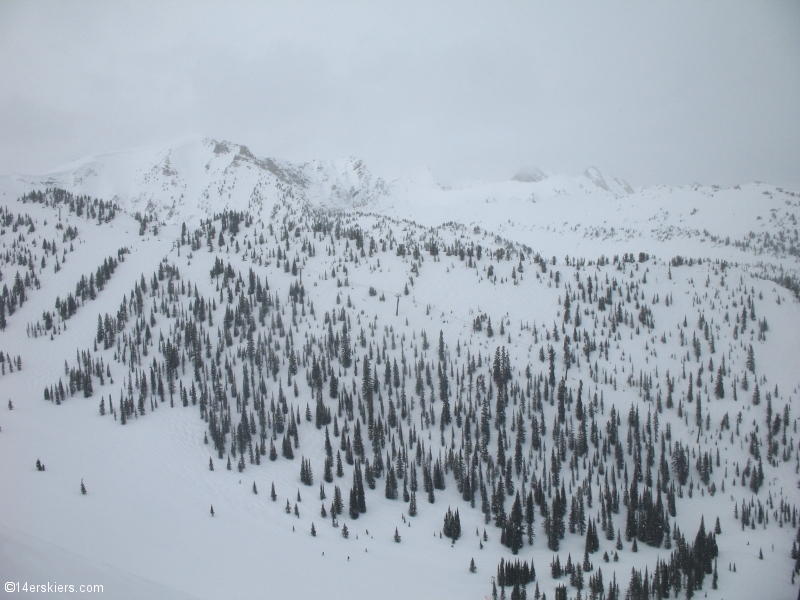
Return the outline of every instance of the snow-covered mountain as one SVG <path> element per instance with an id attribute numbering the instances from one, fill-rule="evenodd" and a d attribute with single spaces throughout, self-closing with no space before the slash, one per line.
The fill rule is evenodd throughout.
<path id="1" fill-rule="evenodd" d="M 58 187 L 72 192 L 113 201 L 127 212 L 148 214 L 165 223 L 196 222 L 226 208 L 238 211 L 269 212 L 277 201 L 286 195 L 314 205 L 323 204 L 340 209 L 352 209 L 373 203 L 388 192 L 382 179 L 373 177 L 363 161 L 353 157 L 329 161 L 313 161 L 297 165 L 283 160 L 255 157 L 245 145 L 207 139 L 194 140 L 162 148 L 146 148 L 92 156 L 77 160 L 39 176 L 6 176 L 0 185 L 7 193 L 18 194 L 32 188 Z"/>
<path id="2" fill-rule="evenodd" d="M 537 168 L 523 168 L 518 171 L 511 180 L 529 183 L 542 181 L 547 178 L 547 175 Z"/>
<path id="3" fill-rule="evenodd" d="M 86 158 L 42 175 L 0 179 L 0 572 L 21 593 L 32 584 L 102 585 L 105 598 L 338 597 L 426 598 L 649 599 L 655 589 L 661 597 L 792 598 L 796 593 L 798 515 L 800 305 L 797 192 L 763 184 L 635 188 L 594 168 L 574 177 L 528 170 L 508 181 L 441 186 L 426 168 L 385 183 L 356 158 L 298 164 L 254 157 L 243 145 L 204 140 Z"/>
<path id="4" fill-rule="evenodd" d="M 296 205 L 343 211 L 359 210 L 410 219 L 432 226 L 455 220 L 466 225 L 481 227 L 534 246 L 544 240 L 561 255 L 570 250 L 595 253 L 634 240 L 646 241 L 653 251 L 665 255 L 693 252 L 755 264 L 763 263 L 761 254 L 768 254 L 771 268 L 795 271 L 798 254 L 796 193 L 760 183 L 725 189 L 714 186 L 654 186 L 634 188 L 623 179 L 602 173 L 594 166 L 577 176 L 547 175 L 535 168 L 520 169 L 510 181 L 490 182 L 475 181 L 457 186 L 441 187 L 429 169 L 417 169 L 389 182 L 373 174 L 363 160 L 353 157 L 295 164 L 285 160 L 255 157 L 245 145 L 205 138 L 189 140 L 159 148 L 144 148 L 87 157 L 37 176 L 7 176 L 0 178 L 0 193 L 11 199 L 29 190 L 56 187 L 112 202 L 130 214 L 143 213 L 163 224 L 194 224 L 223 210 L 247 211 L 265 219 L 279 202 L 289 197 Z"/>

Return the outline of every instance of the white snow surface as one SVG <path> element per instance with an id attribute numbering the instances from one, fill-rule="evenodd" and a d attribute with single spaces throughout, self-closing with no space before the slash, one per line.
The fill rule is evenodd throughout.
<path id="1" fill-rule="evenodd" d="M 312 349 L 327 333 L 324 314 L 346 308 L 356 360 L 394 333 L 398 346 L 386 352 L 400 363 L 401 347 L 410 367 L 405 393 L 414 397 L 414 350 L 424 329 L 432 346 L 420 357 L 435 366 L 439 330 L 456 371 L 480 352 L 487 381 L 496 347 L 508 348 L 515 382 L 526 388 L 525 368 L 548 375 L 538 349 L 555 348 L 557 379 L 563 375 L 562 344 L 548 338 L 556 323 L 560 333 L 565 285 L 578 294 L 584 328 L 598 340 L 612 339 L 609 362 L 596 352 L 568 370 L 567 385 L 604 397 L 604 413 L 597 415 L 602 436 L 612 403 L 621 416 L 620 437 L 624 448 L 629 407 L 655 412 L 636 383 L 641 371 L 653 375 L 653 392 L 666 396 L 666 371 L 676 378 L 675 403 L 686 394 L 681 372 L 701 313 L 717 337 L 714 355 L 704 339 L 699 363 L 692 354 L 684 364 L 690 379 L 704 363 L 703 397 L 711 429 L 694 426 L 694 404 L 683 403 L 686 419 L 664 408 L 660 428 L 672 427 L 672 439 L 699 451 L 720 452 L 722 464 L 713 471 L 716 495 L 700 484 L 692 457 L 693 498 L 680 498 L 674 522 L 691 543 L 702 517 L 709 532 L 719 516 L 719 589 L 712 590 L 709 575 L 701 593 L 712 599 L 795 598 L 789 553 L 797 529 L 772 517 L 781 501 L 796 509 L 799 502 L 797 413 L 800 408 L 800 303 L 787 289 L 756 275 L 798 274 L 797 229 L 800 195 L 765 184 L 635 188 L 592 167 L 577 177 L 556 175 L 443 189 L 427 170 L 385 183 L 356 158 L 303 163 L 255 158 L 245 146 L 205 139 L 164 148 L 132 150 L 82 159 L 40 176 L 10 176 L 0 180 L 0 206 L 14 215 L 29 215 L 36 228 L 4 226 L 0 238 L 2 284 L 12 288 L 15 273 L 34 272 L 40 280 L 0 333 L 0 350 L 22 360 L 22 370 L 0 376 L 0 578 L 4 582 L 102 584 L 106 598 L 488 598 L 499 560 L 533 560 L 538 587 L 552 600 L 555 587 L 570 581 L 549 576 L 552 557 L 582 561 L 585 536 L 567 533 L 557 554 L 548 549 L 537 507 L 534 543 L 515 556 L 500 542 L 500 529 L 482 519 L 479 494 L 474 509 L 462 499 L 451 474 L 429 505 L 419 469 L 418 516 L 409 518 L 406 502 L 384 498 L 384 475 L 367 494 L 367 512 L 354 521 L 346 514 L 353 467 L 325 486 L 329 508 L 335 484 L 342 489 L 349 540 L 320 513 L 325 431 L 302 419 L 294 461 L 280 456 L 228 471 L 204 436 L 208 429 L 196 406 L 164 402 L 122 426 L 118 417 L 97 412 L 101 396 L 117 408 L 131 372 L 113 348 L 93 350 L 98 315 L 114 314 L 142 277 L 149 283 L 162 262 L 178 266 L 181 280 L 217 306 L 208 330 L 214 354 L 228 303 L 209 273 L 218 257 L 246 282 L 251 267 L 279 298 L 298 353 L 313 335 Z M 744 437 L 759 427 L 763 439 L 766 391 L 772 392 L 775 415 L 789 405 L 789 426 L 775 467 L 764 461 L 765 483 L 756 495 L 732 472 L 751 458 Z M 130 250 L 95 300 L 87 300 L 54 336 L 29 334 L 56 300 L 75 292 L 75 282 L 125 246 Z M 620 338 L 608 338 L 610 312 L 580 298 L 578 284 L 596 276 L 605 289 L 606 276 L 641 293 L 622 308 L 636 318 L 632 302 L 651 308 L 656 328 L 619 326 Z M 618 563 L 600 559 L 615 547 L 600 530 L 600 552 L 590 556 L 607 585 L 614 573 L 624 595 L 632 567 L 651 570 L 672 551 L 640 544 L 636 554 L 625 539 L 625 506 L 612 519 L 624 535 Z M 43 399 L 43 389 L 67 378 L 64 368 L 86 349 L 109 366 L 114 383 L 94 379 L 94 396 L 70 395 L 59 405 Z M 103 225 L 67 211 L 17 200 L 22 193 L 56 187 L 118 204 L 117 218 Z M 199 250 L 178 243 L 184 221 L 192 234 L 201 222 L 224 210 L 249 211 L 255 221 L 219 247 L 220 221 L 216 221 L 211 253 L 202 234 Z M 143 294 L 146 322 L 154 314 L 153 341 L 136 372 L 163 359 L 158 338 L 170 339 L 176 321 L 150 289 Z M 445 448 L 439 442 L 439 396 L 425 384 L 425 397 L 435 395 L 436 425 L 423 426 L 418 405 L 403 424 L 406 446 L 412 427 L 435 459 L 451 447 L 451 427 L 444 430 Z M 362 229 L 367 256 L 359 256 L 354 240 L 313 233 L 309 223 L 325 216 Z M 288 286 L 298 281 L 271 253 L 288 248 L 288 261 L 298 260 L 307 299 L 294 327 Z M 301 414 L 315 402 L 302 364 L 295 378 L 300 396 L 291 393 L 284 363 L 278 375 L 290 405 Z M 743 528 L 733 512 L 751 498 L 768 506 L 769 525 Z M 525 414 L 530 462 L 549 470 L 555 408 L 544 402 L 546 454 L 540 460 L 530 446 L 530 411 Z M 754 322 L 735 340 L 731 332 L 748 296 L 769 328 L 763 341 Z M 731 383 L 745 374 L 746 344 L 753 344 L 758 365 L 748 390 L 731 399 Z M 439 535 L 447 506 L 460 509 L 462 538 L 453 544 Z M 241 394 L 243 338 L 234 337 L 232 348 L 222 344 L 222 365 L 230 357 Z M 718 368 L 724 355 L 728 370 L 725 399 L 715 400 L 708 359 Z M 481 244 L 485 255 L 472 266 L 444 246 Z M 311 459 L 315 484 L 307 488 L 298 477 L 301 456 Z M 157 227 L 140 236 L 135 212 L 153 214 Z M 361 371 L 341 370 L 341 386 L 361 388 Z M 597 265 L 598 258 L 648 253 L 629 263 Z M 397 255 L 398 243 L 418 243 L 422 259 Z M 472 330 L 475 317 L 490 316 L 496 335 Z M 451 409 L 468 396 L 451 377 Z M 705 260 L 701 265 L 669 267 L 677 255 Z M 179 295 L 166 303 L 186 312 L 193 296 Z M 33 253 L 32 269 L 13 257 L 23 248 Z M 761 384 L 762 404 L 750 403 L 756 377 Z M 265 370 L 268 404 L 279 392 Z M 192 385 L 192 362 L 187 358 L 181 384 Z M 55 240 L 58 259 L 41 250 L 44 240 Z M 488 256 L 498 247 L 514 253 L 512 261 Z M 597 483 L 587 518 L 599 516 Z M 74 241 L 61 241 L 67 225 L 79 229 Z M 337 406 L 324 385 L 322 398 L 335 415 Z M 438 260 L 423 245 L 433 239 L 439 243 Z M 267 336 L 273 311 L 254 334 Z M 497 432 L 493 424 L 489 455 L 496 455 Z M 538 254 L 549 263 L 545 274 L 532 259 Z M 452 433 L 457 453 L 463 433 L 456 427 Z M 375 362 L 388 412 L 382 367 Z M 739 437 L 732 434 L 738 413 L 743 415 Z M 592 380 L 589 367 L 599 363 L 599 383 Z M 514 434 L 509 432 L 507 456 L 514 455 Z M 314 257 L 300 247 L 305 240 L 316 248 Z M 560 475 L 569 484 L 571 471 L 565 462 Z M 603 383 L 603 375 L 616 376 L 619 386 Z M 300 516 L 284 512 L 287 498 Z M 719 427 L 727 412 L 732 430 Z M 123 329 L 133 337 L 135 317 Z M 330 430 L 335 455 L 341 443 Z M 367 348 L 356 338 L 365 329 Z M 490 540 L 479 545 L 484 527 Z"/>

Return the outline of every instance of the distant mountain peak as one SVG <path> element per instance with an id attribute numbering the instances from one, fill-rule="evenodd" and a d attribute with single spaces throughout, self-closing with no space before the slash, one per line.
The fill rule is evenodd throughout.
<path id="1" fill-rule="evenodd" d="M 61 187 L 74 193 L 115 200 L 123 210 L 132 213 L 144 211 L 159 220 L 176 223 L 206 218 L 225 209 L 236 210 L 270 211 L 275 203 L 286 200 L 339 210 L 351 210 L 373 205 L 390 192 L 384 179 L 373 177 L 363 159 L 353 156 L 299 163 L 255 155 L 247 146 L 229 141 L 196 136 L 177 140 L 161 146 L 146 147 L 94 155 L 73 161 L 46 174 L 11 178 L 12 188 Z"/>
<path id="2" fill-rule="evenodd" d="M 603 175 L 597 167 L 591 166 L 584 172 L 583 176 L 589 179 L 593 184 L 602 189 L 609 192 L 623 195 L 626 194 L 632 194 L 634 191 L 632 187 L 623 179 L 619 179 L 615 177 L 610 178 L 612 182 L 611 185 L 607 182 Z"/>
<path id="3" fill-rule="evenodd" d="M 548 178 L 539 168 L 532 167 L 530 168 L 523 168 L 517 171 L 516 174 L 512 177 L 512 181 L 516 181 L 528 183 L 539 182 Z"/>
<path id="4" fill-rule="evenodd" d="M 611 191 L 602 174 L 595 166 L 590 167 L 584 172 L 584 176 L 588 178 L 593 183 L 598 187 L 607 191 Z"/>

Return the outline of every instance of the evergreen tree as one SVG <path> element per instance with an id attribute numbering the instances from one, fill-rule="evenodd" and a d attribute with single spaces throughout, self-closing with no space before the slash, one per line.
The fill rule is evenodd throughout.
<path id="1" fill-rule="evenodd" d="M 755 364 L 754 351 L 751 343 L 748 347 L 746 363 L 747 368 L 751 373 L 755 373 Z"/>
<path id="2" fill-rule="evenodd" d="M 535 515 L 534 514 L 534 504 L 533 493 L 529 491 L 526 498 L 525 519 L 527 526 L 527 533 L 529 546 L 533 544 L 534 535 L 533 524 Z"/>
<path id="3" fill-rule="evenodd" d="M 443 535 L 451 539 L 455 542 L 460 536 L 461 532 L 460 519 L 458 515 L 458 511 L 457 509 L 455 515 L 451 510 L 449 506 L 444 518 L 444 523 L 442 531 Z"/>
<path id="4" fill-rule="evenodd" d="M 413 517 L 417 515 L 417 510 L 416 495 L 414 491 L 412 491 L 411 494 L 408 512 L 409 516 Z"/>
<path id="5" fill-rule="evenodd" d="M 385 491 L 385 495 L 387 499 L 397 499 L 398 493 L 398 487 L 394 467 L 390 465 L 387 477 L 386 478 Z"/>
<path id="6" fill-rule="evenodd" d="M 274 444 L 272 440 L 270 440 L 270 444 L 269 457 L 270 461 L 275 461 L 277 458 L 277 451 Z"/>
<path id="7" fill-rule="evenodd" d="M 340 488 L 336 485 L 334 491 L 334 496 L 331 507 L 331 514 L 335 517 L 342 513 L 343 509 L 343 501 Z"/>
<path id="8" fill-rule="evenodd" d="M 343 477 L 344 474 L 340 451 L 337 451 L 336 468 L 336 476 L 339 477 Z"/>
<path id="9" fill-rule="evenodd" d="M 346 321 L 343 321 L 342 332 L 340 342 L 340 364 L 346 369 L 350 367 L 352 363 L 352 352 L 350 338 Z"/>
<path id="10" fill-rule="evenodd" d="M 349 510 L 349 514 L 351 519 L 357 519 L 360 514 L 359 508 L 358 497 L 355 486 L 350 490 Z"/>
<path id="11" fill-rule="evenodd" d="M 593 553 L 599 551 L 599 538 L 597 533 L 596 526 L 593 519 L 590 519 L 589 522 L 586 535 L 586 540 L 585 549 L 587 553 Z"/>
<path id="12" fill-rule="evenodd" d="M 523 532 L 522 521 L 523 517 L 521 501 L 519 492 L 517 492 L 512 508 L 505 525 L 504 530 L 504 541 L 506 546 L 510 548 L 513 554 L 516 555 L 523 544 Z"/>
<path id="13" fill-rule="evenodd" d="M 696 400 L 696 409 L 695 422 L 698 427 L 702 427 L 702 412 L 701 395 L 698 389 Z"/>
<path id="14" fill-rule="evenodd" d="M 715 387 L 715 395 L 717 399 L 723 399 L 725 394 L 724 393 L 724 386 L 722 376 L 722 368 L 721 365 L 718 369 Z"/>
<path id="15" fill-rule="evenodd" d="M 715 558 L 714 562 L 714 566 L 712 582 L 712 589 L 716 590 L 717 588 L 718 590 L 718 578 L 717 565 L 717 561 Z"/>

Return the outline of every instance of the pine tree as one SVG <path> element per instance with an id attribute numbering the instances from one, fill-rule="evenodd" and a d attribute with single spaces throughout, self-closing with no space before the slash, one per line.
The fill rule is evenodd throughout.
<path id="1" fill-rule="evenodd" d="M 755 373 L 755 364 L 754 351 L 751 343 L 748 348 L 747 354 L 746 365 L 747 369 L 752 373 Z"/>
<path id="2" fill-rule="evenodd" d="M 394 467 L 390 465 L 387 477 L 386 476 L 385 493 L 385 497 L 392 500 L 397 499 L 398 493 L 398 489 L 396 477 Z"/>
<path id="3" fill-rule="evenodd" d="M 352 363 L 352 352 L 349 334 L 346 321 L 342 325 L 342 333 L 340 343 L 340 364 L 346 369 L 350 367 Z"/>
<path id="4" fill-rule="evenodd" d="M 275 489 L 274 482 L 272 482 L 271 487 L 271 492 L 270 494 L 272 501 L 276 501 L 277 497 L 277 495 Z"/>
<path id="5" fill-rule="evenodd" d="M 373 422 L 373 414 L 374 410 L 373 405 L 373 383 L 372 374 L 369 357 L 365 355 L 363 360 L 362 369 L 362 383 L 361 392 L 363 401 L 366 405 L 368 417 L 368 424 L 371 426 Z"/>
<path id="6" fill-rule="evenodd" d="M 621 600 L 620 589 L 616 581 L 616 576 L 615 571 L 609 584 L 608 592 L 606 595 L 606 600 Z"/>
<path id="7" fill-rule="evenodd" d="M 366 513 L 366 505 L 365 494 L 363 486 L 363 479 L 359 463 L 357 463 L 354 472 L 354 487 L 356 494 L 356 499 L 359 513 Z"/>
<path id="8" fill-rule="evenodd" d="M 343 501 L 341 493 L 339 486 L 335 486 L 334 493 L 334 497 L 331 506 L 331 514 L 335 517 L 342 513 L 344 508 Z"/>
<path id="9" fill-rule="evenodd" d="M 212 504 L 210 509 L 210 513 L 213 518 L 215 516 L 215 512 Z"/>
<path id="10" fill-rule="evenodd" d="M 274 444 L 272 440 L 270 442 L 269 459 L 274 462 L 277 458 L 277 452 Z"/>
<path id="11" fill-rule="evenodd" d="M 92 396 L 93 392 L 92 382 L 92 378 L 91 373 L 87 372 L 83 374 L 83 394 L 86 399 Z"/>
<path id="12" fill-rule="evenodd" d="M 396 527 L 394 536 L 394 540 L 396 543 L 400 543 L 401 541 L 401 537 L 398 531 L 397 527 Z"/>
<path id="13" fill-rule="evenodd" d="M 442 531 L 443 535 L 452 539 L 454 543 L 460 537 L 461 533 L 460 517 L 457 509 L 454 515 L 449 506 L 444 518 L 444 523 Z"/>
<path id="14" fill-rule="evenodd" d="M 715 395 L 717 399 L 723 399 L 725 394 L 724 393 L 724 386 L 722 376 L 722 367 L 720 366 L 718 370 L 717 375 L 715 387 Z"/>
<path id="15" fill-rule="evenodd" d="M 417 512 L 416 493 L 412 490 L 411 494 L 408 512 L 409 516 L 413 517 L 416 516 Z"/>
<path id="16" fill-rule="evenodd" d="M 714 567 L 712 579 L 712 589 L 715 589 L 714 590 L 718 589 L 718 578 L 717 565 L 717 561 L 715 558 L 714 563 Z"/>
<path id="17" fill-rule="evenodd" d="M 80 490 L 82 495 L 86 495 L 87 494 L 87 490 L 82 479 L 81 481 Z"/>
<path id="18" fill-rule="evenodd" d="M 522 511 L 521 501 L 519 493 L 517 492 L 512 508 L 505 525 L 504 530 L 504 541 L 506 546 L 510 548 L 513 554 L 516 555 L 523 544 Z"/>
<path id="19" fill-rule="evenodd" d="M 254 494 L 258 494 L 257 486 L 255 480 L 253 483 L 252 490 Z"/>
<path id="20" fill-rule="evenodd" d="M 698 427 L 702 427 L 702 412 L 701 395 L 698 389 L 696 400 L 696 409 L 695 422 Z"/>
<path id="21" fill-rule="evenodd" d="M 599 538 L 597 532 L 596 525 L 593 519 L 590 519 L 586 535 L 586 542 L 585 546 L 586 552 L 591 553 L 597 552 L 599 549 Z"/>
<path id="22" fill-rule="evenodd" d="M 349 538 L 349 531 L 346 524 L 343 524 L 342 531 L 342 537 L 346 539 Z"/>
<path id="23" fill-rule="evenodd" d="M 212 471 L 214 470 L 213 460 L 210 456 L 209 461 L 209 470 Z"/>
<path id="24" fill-rule="evenodd" d="M 96 338 L 96 342 L 102 342 L 104 338 L 104 327 L 102 317 L 98 313 L 98 320 Z"/>
<path id="25" fill-rule="evenodd" d="M 337 451 L 337 455 L 336 476 L 338 477 L 343 477 L 344 474 L 340 451 Z"/>
<path id="26" fill-rule="evenodd" d="M 350 490 L 349 510 L 349 514 L 351 519 L 357 519 L 360 514 L 358 503 L 358 499 L 356 490 L 355 486 Z"/>

